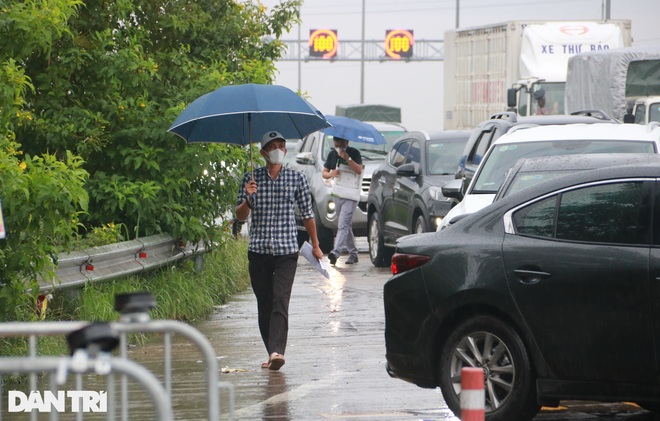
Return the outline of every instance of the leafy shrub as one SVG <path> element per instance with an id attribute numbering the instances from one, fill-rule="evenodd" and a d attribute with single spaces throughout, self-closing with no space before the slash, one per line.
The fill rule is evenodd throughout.
<path id="1" fill-rule="evenodd" d="M 80 215 L 87 210 L 88 196 L 83 187 L 88 173 L 82 169 L 82 160 L 67 152 L 65 160 L 58 160 L 52 155 L 46 154 L 40 157 L 25 156 L 23 161 L 19 160 L 18 144 L 12 143 L 0 148 L 0 171 L 0 191 L 4 213 L 4 221 L 7 235 L 0 249 L 0 320 L 14 320 L 33 317 L 38 290 L 38 280 L 54 281 L 55 259 L 58 250 L 71 244 L 79 224 Z"/>

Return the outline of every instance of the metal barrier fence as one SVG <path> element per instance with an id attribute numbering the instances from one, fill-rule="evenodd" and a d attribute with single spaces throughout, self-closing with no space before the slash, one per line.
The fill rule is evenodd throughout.
<path id="1" fill-rule="evenodd" d="M 146 390 L 150 397 L 159 420 L 166 421 L 173 420 L 171 404 L 165 391 L 156 377 L 149 371 L 135 362 L 121 358 L 115 358 L 107 354 L 100 354 L 96 356 L 89 355 L 86 350 L 78 350 L 72 357 L 44 357 L 28 358 L 6 357 L 0 358 L 0 373 L 29 373 L 33 376 L 44 372 L 48 373 L 49 391 L 54 396 L 58 396 L 58 388 L 64 383 L 69 372 L 76 373 L 76 392 L 71 404 L 76 406 L 77 419 L 83 419 L 84 412 L 79 411 L 91 410 L 89 400 L 81 402 L 77 399 L 85 399 L 85 395 L 81 393 L 83 388 L 82 373 L 93 373 L 107 376 L 107 392 L 105 406 L 94 401 L 95 409 L 99 410 L 106 409 L 107 420 L 115 420 L 114 394 L 115 390 L 114 379 L 114 373 L 121 374 L 122 378 L 131 377 Z M 57 421 L 60 413 L 49 407 L 49 417 L 51 421 Z M 2 396 L 3 392 L 2 381 L 0 381 L 0 420 L 2 420 Z M 46 399 L 42 400 L 50 405 L 62 400 Z M 31 413 L 31 419 L 36 420 L 38 413 L 33 409 Z M 28 403 L 32 406 L 39 405 L 37 401 L 31 399 Z M 24 406 L 27 399 L 23 399 L 20 404 Z M 61 402 L 63 411 L 66 402 Z M 110 401 L 109 410 L 106 401 Z"/>
<path id="2" fill-rule="evenodd" d="M 171 320 L 150 320 L 148 310 L 156 306 L 150 293 L 135 293 L 116 296 L 115 309 L 120 312 L 119 321 L 100 324 L 85 322 L 13 322 L 0 324 L 0 337 L 28 337 L 28 355 L 24 357 L 0 357 L 0 373 L 29 373 L 29 386 L 31 391 L 37 390 L 37 376 L 39 371 L 51 371 L 68 367 L 72 362 L 72 358 L 38 357 L 38 337 L 60 335 L 66 335 L 70 346 L 79 348 L 91 344 L 97 346 L 106 346 L 116 334 L 116 343 L 119 347 L 119 357 L 102 360 L 120 374 L 120 399 L 121 420 L 129 420 L 129 399 L 127 375 L 134 376 L 149 391 L 154 402 L 159 402 L 161 398 L 152 391 L 152 380 L 139 373 L 143 370 L 153 376 L 148 370 L 128 359 L 128 334 L 159 333 L 163 335 L 163 381 L 156 380 L 169 406 L 172 399 L 172 338 L 174 334 L 180 335 L 196 346 L 202 355 L 205 367 L 208 421 L 220 420 L 220 389 L 228 390 L 228 420 L 233 420 L 235 398 L 233 384 L 219 381 L 219 367 L 213 346 L 204 335 L 194 328 L 182 322 Z M 0 375 L 0 421 L 2 420 L 2 379 Z M 142 368 L 131 373 L 125 372 L 129 367 L 125 363 Z M 113 418 L 115 411 L 114 394 L 111 401 Z M 168 420 L 167 413 L 158 414 Z M 33 411 L 33 421 L 37 414 Z"/>

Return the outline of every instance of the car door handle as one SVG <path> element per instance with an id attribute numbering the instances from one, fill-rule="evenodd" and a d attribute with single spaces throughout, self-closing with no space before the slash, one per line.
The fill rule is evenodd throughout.
<path id="1" fill-rule="evenodd" d="M 531 285 L 538 283 L 543 279 L 550 277 L 550 274 L 546 272 L 518 269 L 520 270 L 514 270 L 514 272 L 517 276 L 520 282 L 524 284 Z"/>

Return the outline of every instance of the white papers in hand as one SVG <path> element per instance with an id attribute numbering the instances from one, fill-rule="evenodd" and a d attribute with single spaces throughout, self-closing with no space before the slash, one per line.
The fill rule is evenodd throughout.
<path id="1" fill-rule="evenodd" d="M 313 268 L 322 274 L 329 280 L 330 276 L 325 264 L 322 260 L 317 259 L 313 254 L 313 250 L 311 245 L 306 240 L 300 248 L 300 254 L 305 258 L 312 264 Z"/>
<path id="2" fill-rule="evenodd" d="M 351 167 L 343 164 L 338 164 L 337 168 L 339 171 L 339 175 L 335 177 L 331 193 L 333 195 L 341 198 L 358 201 L 360 200 L 361 193 L 362 175 L 355 173 Z"/>

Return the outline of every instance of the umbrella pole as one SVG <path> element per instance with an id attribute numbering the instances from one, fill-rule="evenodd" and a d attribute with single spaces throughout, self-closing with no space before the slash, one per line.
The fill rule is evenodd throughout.
<path id="1" fill-rule="evenodd" d="M 251 113 L 248 113 L 248 124 L 249 144 L 249 152 L 251 168 L 251 177 L 254 181 L 254 166 L 252 152 L 252 136 L 251 117 Z"/>
<path id="2" fill-rule="evenodd" d="M 251 180 L 254 180 L 254 166 L 252 152 L 252 136 L 251 117 L 251 113 L 248 113 L 248 124 L 249 146 L 249 152 L 251 168 Z M 253 192 L 252 197 L 252 201 L 254 204 L 255 199 L 255 195 Z"/>

